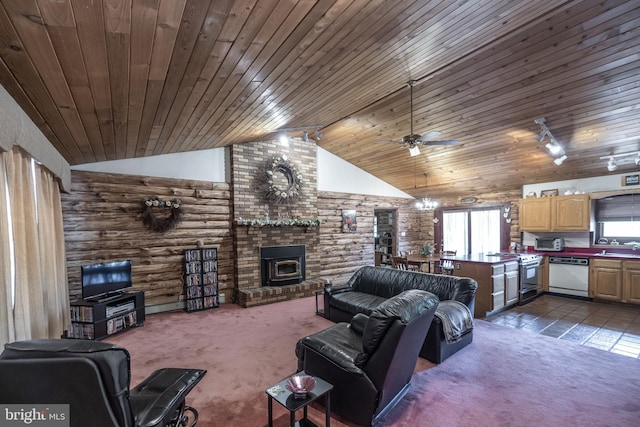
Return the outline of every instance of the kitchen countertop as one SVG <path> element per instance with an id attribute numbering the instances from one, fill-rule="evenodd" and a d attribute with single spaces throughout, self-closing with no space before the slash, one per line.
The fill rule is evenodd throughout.
<path id="1" fill-rule="evenodd" d="M 492 264 L 509 261 L 517 261 L 516 257 L 518 254 L 514 253 L 513 256 L 497 255 L 490 255 L 482 253 L 477 254 L 464 255 L 446 256 L 441 256 L 441 259 L 446 260 L 460 261 L 478 263 L 485 263 Z"/>
<path id="2" fill-rule="evenodd" d="M 567 257 L 571 256 L 605 259 L 640 260 L 640 251 L 634 251 L 621 245 L 619 248 L 611 248 L 605 249 L 605 253 L 602 254 L 603 249 L 597 248 L 567 248 L 563 251 L 557 252 L 532 251 L 522 252 L 513 252 L 513 255 L 490 255 L 482 253 L 478 254 L 449 256 L 443 256 L 440 258 L 448 260 L 481 263 L 487 263 L 491 264 L 508 261 L 515 260 L 518 255 L 523 254 L 534 254 L 542 256 L 562 256 Z"/>

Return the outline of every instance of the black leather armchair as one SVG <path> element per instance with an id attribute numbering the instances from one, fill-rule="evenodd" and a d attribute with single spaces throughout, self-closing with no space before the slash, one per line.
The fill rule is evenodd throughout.
<path id="1" fill-rule="evenodd" d="M 342 322 L 298 341 L 296 348 L 298 360 L 298 370 L 322 378 L 335 386 L 331 394 L 331 410 L 347 419 L 362 425 L 370 425 L 380 419 L 406 394 L 419 354 L 439 301 L 432 293 L 421 290 L 407 290 L 382 302 L 369 316 L 361 313 L 355 315 L 350 323 Z"/>
<path id="2" fill-rule="evenodd" d="M 130 357 L 127 349 L 104 342 L 64 339 L 60 340 L 29 340 L 6 344 L 5 349 L 0 356 L 0 402 L 8 404 L 69 404 L 69 417 L 71 427 L 102 426 L 124 427 L 135 426 L 143 427 L 196 424 L 198 411 L 185 405 L 185 397 L 207 372 L 199 369 L 167 368 L 157 370 L 130 391 Z"/>

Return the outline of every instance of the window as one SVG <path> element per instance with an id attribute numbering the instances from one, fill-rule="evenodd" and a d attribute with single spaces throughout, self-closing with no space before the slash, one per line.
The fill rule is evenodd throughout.
<path id="1" fill-rule="evenodd" d="M 440 228 L 436 227 L 436 239 L 442 242 L 442 249 L 449 250 L 455 250 L 459 254 L 499 252 L 501 248 L 509 246 L 508 237 L 508 232 L 504 231 L 505 222 L 502 218 L 502 207 L 493 206 L 491 207 L 444 209 L 440 210 L 442 225 L 441 232 L 437 233 Z"/>
<path id="2" fill-rule="evenodd" d="M 595 200 L 596 242 L 600 241 L 609 242 L 615 240 L 622 244 L 633 242 L 640 242 L 640 194 L 623 194 Z"/>

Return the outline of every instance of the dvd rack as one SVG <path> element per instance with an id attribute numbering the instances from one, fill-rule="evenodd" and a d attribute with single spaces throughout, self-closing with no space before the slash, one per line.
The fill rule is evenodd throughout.
<path id="1" fill-rule="evenodd" d="M 144 292 L 138 291 L 136 292 L 124 292 L 118 296 L 107 301 L 89 301 L 85 300 L 73 301 L 70 304 L 71 323 L 66 334 L 66 338 L 99 340 L 108 336 L 135 326 L 142 326 L 145 319 Z"/>
<path id="2" fill-rule="evenodd" d="M 185 297 L 185 308 L 187 312 L 198 311 L 219 307 L 218 295 L 217 252 L 217 248 L 198 248 L 185 250 L 185 271 L 184 275 Z"/>

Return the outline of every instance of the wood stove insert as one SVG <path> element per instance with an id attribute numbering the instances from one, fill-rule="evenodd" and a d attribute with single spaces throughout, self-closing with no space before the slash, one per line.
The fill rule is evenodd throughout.
<path id="1" fill-rule="evenodd" d="M 260 249 L 262 286 L 281 286 L 302 283 L 305 279 L 305 245 L 291 245 L 289 246 L 281 246 L 263 247 Z"/>

